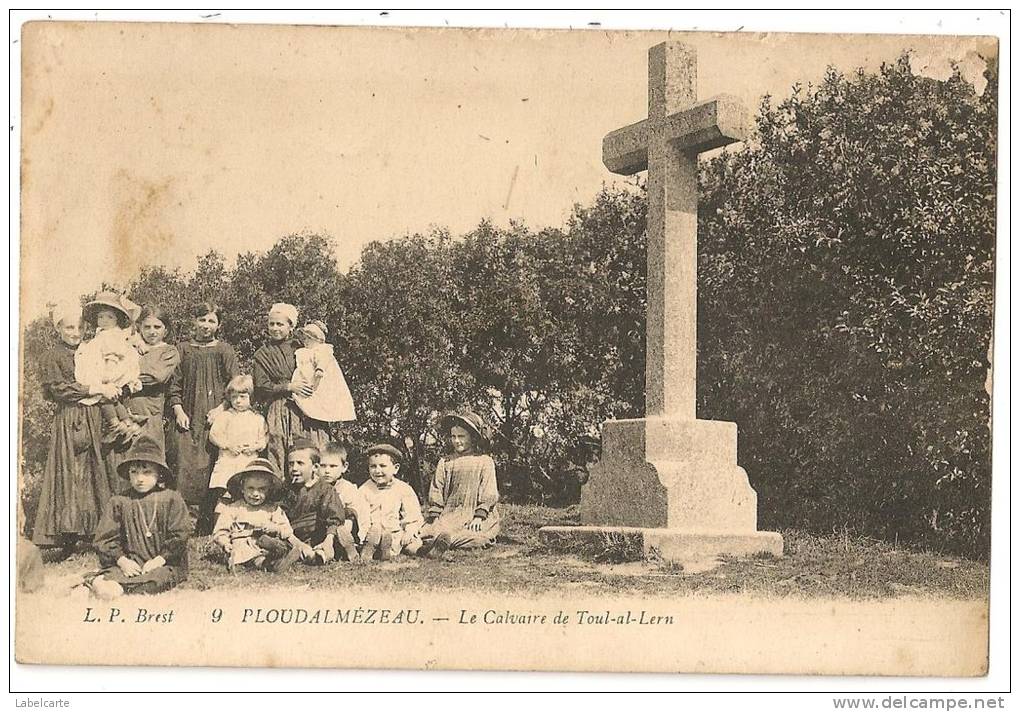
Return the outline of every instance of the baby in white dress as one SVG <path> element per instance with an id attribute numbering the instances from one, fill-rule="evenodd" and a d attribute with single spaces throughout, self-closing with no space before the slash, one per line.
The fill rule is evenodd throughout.
<path id="1" fill-rule="evenodd" d="M 311 396 L 306 397 L 294 394 L 294 401 L 309 418 L 326 422 L 350 421 L 357 420 L 352 396 L 342 371 L 333 353 L 333 347 L 326 342 L 327 328 L 323 322 L 315 320 L 298 330 L 303 347 L 296 350 L 294 380 L 301 380 L 312 386 L 314 390 Z"/>

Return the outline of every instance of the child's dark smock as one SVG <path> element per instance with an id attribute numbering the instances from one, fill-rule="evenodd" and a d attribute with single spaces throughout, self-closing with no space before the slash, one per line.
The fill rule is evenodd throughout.
<path id="1" fill-rule="evenodd" d="M 320 478 L 311 487 L 303 484 L 292 485 L 281 504 L 290 522 L 296 536 L 302 541 L 312 546 L 317 546 L 328 536 L 334 534 L 339 526 L 345 522 L 345 509 L 333 487 Z"/>
<path id="2" fill-rule="evenodd" d="M 178 487 L 186 501 L 192 504 L 201 504 L 207 495 L 216 450 L 208 441 L 209 425 L 207 421 L 208 412 L 223 402 L 227 383 L 240 372 L 235 351 L 232 346 L 222 341 L 215 340 L 205 343 L 185 342 L 178 345 L 180 361 L 170 382 L 169 393 L 171 406 L 180 404 L 190 420 L 189 430 L 183 431 L 172 425 L 169 451 L 176 463 Z"/>
<path id="3" fill-rule="evenodd" d="M 184 500 L 177 491 L 155 489 L 143 495 L 131 490 L 127 494 L 113 496 L 97 527 L 94 544 L 105 578 L 120 583 L 127 593 L 141 593 L 152 594 L 171 589 L 186 579 L 188 574 L 187 542 L 192 532 L 192 526 Z M 165 565 L 147 573 L 131 577 L 125 576 L 116 563 L 122 555 L 142 565 L 159 555 L 167 561 Z"/>

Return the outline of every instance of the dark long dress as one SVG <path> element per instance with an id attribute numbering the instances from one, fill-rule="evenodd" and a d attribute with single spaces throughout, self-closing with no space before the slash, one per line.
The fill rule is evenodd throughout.
<path id="1" fill-rule="evenodd" d="M 144 424 L 142 434 L 150 436 L 165 449 L 165 424 L 166 396 L 169 390 L 170 381 L 182 359 L 176 346 L 163 343 L 150 348 L 145 354 L 140 355 L 140 365 L 142 390 L 132 395 L 127 402 L 128 409 L 134 414 L 149 416 L 149 420 Z"/>
<path id="2" fill-rule="evenodd" d="M 190 420 L 189 431 L 181 431 L 175 424 L 170 427 L 170 452 L 176 468 L 178 489 L 187 503 L 200 505 L 206 497 L 212 468 L 217 450 L 208 440 L 209 425 L 206 419 L 208 412 L 223 402 L 227 383 L 240 372 L 234 348 L 221 340 L 207 343 L 184 342 L 178 345 L 181 360 L 170 382 L 169 392 L 171 406 L 180 404 Z"/>
<path id="3" fill-rule="evenodd" d="M 147 435 L 157 442 L 166 454 L 167 453 L 165 413 L 166 397 L 172 376 L 180 362 L 180 356 L 176 347 L 168 344 L 160 344 L 139 357 L 140 363 L 142 390 L 129 397 L 125 402 L 130 413 L 149 416 L 149 420 L 144 423 L 140 435 Z M 130 448 L 130 443 L 104 443 L 104 456 L 111 478 L 116 476 L 117 470 L 126 453 Z"/>
<path id="4" fill-rule="evenodd" d="M 293 340 L 289 339 L 264 345 L 254 355 L 252 372 L 256 399 L 264 406 L 269 435 L 268 442 L 269 461 L 273 462 L 282 477 L 285 472 L 287 450 L 296 438 L 308 438 L 321 448 L 330 441 L 330 427 L 328 423 L 307 418 L 290 397 L 288 386 L 293 377 L 295 366 L 294 351 L 301 346 Z"/>
<path id="5" fill-rule="evenodd" d="M 93 544 L 98 556 L 103 576 L 122 585 L 127 593 L 153 594 L 170 589 L 186 579 L 188 574 L 187 541 L 193 531 L 185 502 L 177 491 L 154 489 L 142 495 L 129 488 L 126 494 L 112 497 L 96 530 Z M 126 577 L 116 564 L 122 555 L 141 565 L 158 556 L 162 556 L 167 564 L 152 571 L 132 577 Z"/>
<path id="6" fill-rule="evenodd" d="M 101 442 L 102 418 L 99 405 L 83 406 L 78 401 L 89 397 L 87 387 L 74 380 L 74 348 L 61 342 L 46 354 L 41 365 L 41 382 L 45 398 L 57 404 L 33 532 L 33 542 L 40 546 L 54 546 L 64 544 L 75 538 L 91 537 L 106 503 L 120 488 L 116 475 L 106 466 Z"/>

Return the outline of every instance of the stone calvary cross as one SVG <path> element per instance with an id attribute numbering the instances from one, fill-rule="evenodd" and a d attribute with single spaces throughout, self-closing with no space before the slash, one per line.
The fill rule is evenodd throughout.
<path id="1" fill-rule="evenodd" d="M 550 544 L 561 546 L 610 534 L 640 538 L 644 550 L 673 561 L 704 560 L 723 554 L 742 555 L 765 551 L 780 556 L 784 545 L 780 534 L 757 531 L 757 497 L 743 469 L 737 465 L 737 429 L 734 423 L 696 419 L 697 323 L 697 154 L 745 139 L 749 116 L 737 98 L 722 96 L 698 103 L 696 50 L 678 42 L 665 42 L 649 49 L 648 118 L 607 134 L 603 142 L 603 162 L 611 172 L 629 175 L 647 169 L 647 263 L 646 418 L 605 422 L 602 429 L 602 459 L 592 470 L 581 498 L 581 527 L 544 527 L 540 536 Z"/>

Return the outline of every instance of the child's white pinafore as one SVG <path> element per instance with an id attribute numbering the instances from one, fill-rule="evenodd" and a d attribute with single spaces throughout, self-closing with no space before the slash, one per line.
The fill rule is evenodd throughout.
<path id="1" fill-rule="evenodd" d="M 210 440 L 220 448 L 210 479 L 209 488 L 225 488 L 230 478 L 249 464 L 267 445 L 267 429 L 265 419 L 255 411 L 238 412 L 231 409 L 223 409 L 213 420 L 210 430 Z M 230 448 L 239 449 L 245 446 L 249 447 L 253 454 L 240 453 L 236 455 L 230 452 Z"/>
<path id="2" fill-rule="evenodd" d="M 295 380 L 302 380 L 310 384 L 314 383 L 316 370 L 320 368 L 323 372 L 322 379 L 318 387 L 310 397 L 304 397 L 294 394 L 294 401 L 309 418 L 326 422 L 349 421 L 356 420 L 355 407 L 351 393 L 342 371 L 333 354 L 333 349 L 330 344 L 322 343 L 296 350 L 295 355 L 296 368 L 294 374 Z"/>

